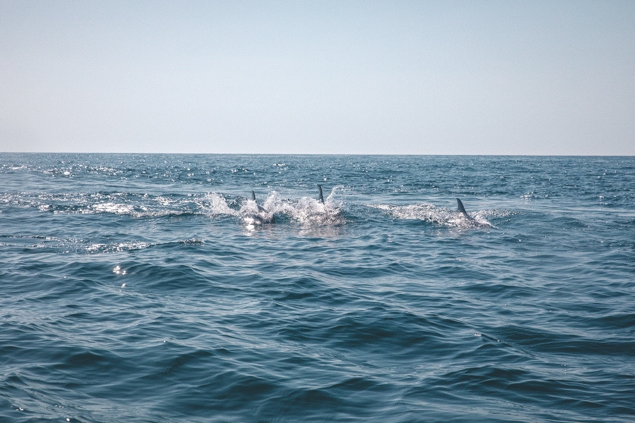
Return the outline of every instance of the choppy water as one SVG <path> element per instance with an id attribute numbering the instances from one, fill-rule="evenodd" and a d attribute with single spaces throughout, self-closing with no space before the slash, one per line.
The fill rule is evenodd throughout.
<path id="1" fill-rule="evenodd" d="M 0 422 L 104 422 L 353 421 L 388 422 L 441 421 L 577 421 L 628 422 L 635 417 L 635 158 L 310 156 L 102 155 L 0 154 Z M 456 211 L 456 197 L 462 198 L 471 220 Z M 317 183 L 324 185 L 325 205 L 317 200 Z M 254 189 L 258 203 L 249 200 Z"/>

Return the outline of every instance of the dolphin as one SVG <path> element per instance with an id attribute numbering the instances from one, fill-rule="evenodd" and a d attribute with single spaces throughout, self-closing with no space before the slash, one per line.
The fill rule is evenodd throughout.
<path id="1" fill-rule="evenodd" d="M 475 218 L 469 215 L 466 211 L 464 206 L 462 202 L 459 198 L 457 198 L 458 212 L 459 212 L 469 221 L 479 226 L 484 227 L 495 228 L 492 224 L 483 219 L 476 220 Z"/>
<path id="2" fill-rule="evenodd" d="M 319 183 L 317 186 L 318 186 L 319 192 L 319 196 L 318 200 L 323 204 L 324 204 L 324 199 L 323 194 L 322 187 Z"/>
<path id="3" fill-rule="evenodd" d="M 273 213 L 266 210 L 260 205 L 258 204 L 256 198 L 255 193 L 252 189 L 251 194 L 251 200 L 256 204 L 257 208 L 257 212 L 244 217 L 245 221 L 250 224 L 254 223 L 258 224 L 269 223 L 275 223 L 275 219 Z"/>

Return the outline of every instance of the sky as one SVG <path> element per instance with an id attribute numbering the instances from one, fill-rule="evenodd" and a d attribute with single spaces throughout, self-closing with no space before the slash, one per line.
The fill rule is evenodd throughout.
<path id="1" fill-rule="evenodd" d="M 436 1 L 304 0 L 282 1 L 136 1 L 0 0 L 0 152 L 234 153 L 261 154 L 635 155 L 635 0 Z"/>

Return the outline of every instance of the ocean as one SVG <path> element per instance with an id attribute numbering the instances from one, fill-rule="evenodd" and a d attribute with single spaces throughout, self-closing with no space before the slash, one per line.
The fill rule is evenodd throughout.
<path id="1" fill-rule="evenodd" d="M 28 154 L 1 153 L 0 162 L 0 422 L 635 422 L 635 157 L 390 156 Z M 468 213 L 457 212 L 457 197 Z M 319 200 L 318 184 L 322 186 L 324 202 Z"/>

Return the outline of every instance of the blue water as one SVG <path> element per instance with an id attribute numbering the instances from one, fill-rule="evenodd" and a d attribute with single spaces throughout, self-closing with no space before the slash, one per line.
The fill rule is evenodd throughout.
<path id="1" fill-rule="evenodd" d="M 635 416 L 635 157 L 496 157 L 2 154 L 0 163 L 0 422 L 356 422 L 501 421 L 520 422 L 634 422 Z M 461 198 L 470 217 L 457 212 L 456 197 Z M 317 184 L 323 185 L 325 203 L 317 202 Z"/>

